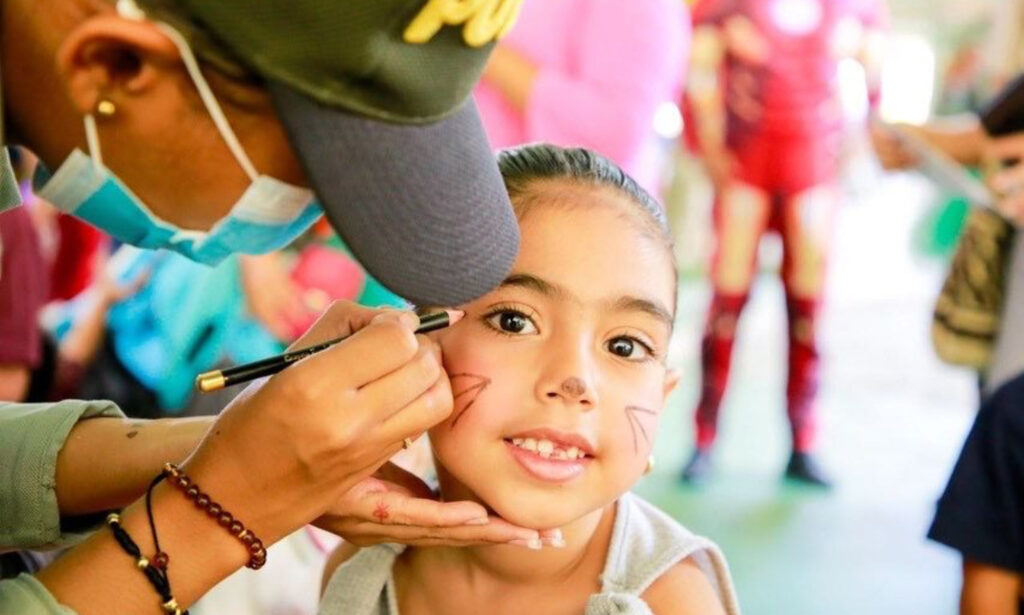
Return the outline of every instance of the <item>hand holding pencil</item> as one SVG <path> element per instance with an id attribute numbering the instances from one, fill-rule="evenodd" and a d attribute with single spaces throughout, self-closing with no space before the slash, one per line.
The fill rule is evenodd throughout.
<path id="1" fill-rule="evenodd" d="M 374 473 L 402 448 L 404 439 L 416 437 L 448 417 L 452 409 L 451 390 L 436 343 L 414 332 L 421 322 L 413 313 L 375 310 L 340 301 L 331 307 L 309 331 L 293 345 L 295 349 L 314 346 L 341 336 L 347 338 L 268 378 L 251 384 L 224 410 L 194 454 L 184 464 L 185 472 L 225 503 L 269 544 L 316 518 L 354 544 L 397 540 L 414 544 L 427 539 L 433 544 L 504 544 L 541 539 L 541 533 L 492 518 L 482 506 L 473 502 L 441 502 L 425 497 L 430 490 L 401 488 L 388 493 L 409 515 L 385 525 L 371 515 L 379 494 L 365 486 L 380 483 Z M 271 501 L 264 496 L 270 490 L 276 494 Z"/>
<path id="2" fill-rule="evenodd" d="M 215 370 L 198 375 L 196 381 L 197 388 L 204 393 L 274 374 L 303 359 L 345 340 L 349 336 L 343 335 L 320 343 L 305 345 L 300 341 L 293 345 L 294 350 L 290 349 L 283 354 L 222 370 Z M 464 314 L 459 310 L 443 310 L 437 312 L 420 316 L 418 325 L 415 331 L 417 335 L 423 334 L 455 324 Z"/>

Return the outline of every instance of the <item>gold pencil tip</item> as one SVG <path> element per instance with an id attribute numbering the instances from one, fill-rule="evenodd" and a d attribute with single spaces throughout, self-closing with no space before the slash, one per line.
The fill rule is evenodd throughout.
<path id="1" fill-rule="evenodd" d="M 204 393 L 224 388 L 227 380 L 221 371 L 216 370 L 209 372 L 203 373 L 197 376 L 196 381 L 196 385 L 197 389 Z"/>

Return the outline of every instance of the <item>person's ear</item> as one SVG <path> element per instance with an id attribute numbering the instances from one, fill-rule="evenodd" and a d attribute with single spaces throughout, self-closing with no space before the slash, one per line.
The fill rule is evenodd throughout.
<path id="1" fill-rule="evenodd" d="M 181 60 L 178 50 L 172 41 L 152 23 L 124 18 L 114 14 L 102 14 L 87 19 L 75 27 L 60 45 L 57 55 L 58 68 L 65 81 L 69 96 L 75 106 L 82 114 L 93 113 L 101 100 L 108 100 L 116 106 L 133 97 L 145 94 L 161 76 L 178 69 Z"/>
<path id="2" fill-rule="evenodd" d="M 677 369 L 669 369 L 666 373 L 663 385 L 663 405 L 666 403 L 669 396 L 675 389 L 679 383 L 682 375 L 681 371 Z"/>

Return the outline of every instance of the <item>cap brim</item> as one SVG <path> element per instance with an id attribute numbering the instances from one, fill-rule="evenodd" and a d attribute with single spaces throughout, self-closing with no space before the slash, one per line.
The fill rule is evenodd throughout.
<path id="1" fill-rule="evenodd" d="M 270 83 L 270 93 L 312 186 L 325 210 L 328 219 L 367 271 L 392 291 L 418 305 L 458 305 L 481 296 L 498 285 L 510 271 L 519 247 L 518 225 L 472 99 L 444 120 L 425 125 L 391 124 L 322 105 L 279 83 Z"/>

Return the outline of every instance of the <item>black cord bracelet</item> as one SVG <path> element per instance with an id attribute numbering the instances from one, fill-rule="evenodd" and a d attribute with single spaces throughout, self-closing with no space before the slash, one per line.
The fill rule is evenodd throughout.
<path id="1" fill-rule="evenodd" d="M 126 553 L 135 558 L 137 566 L 157 592 L 161 600 L 161 605 L 164 611 L 172 615 L 188 615 L 188 611 L 181 609 L 172 595 L 169 581 L 165 570 L 151 564 L 147 558 L 143 556 L 139 547 L 121 525 L 119 513 L 110 513 L 107 517 L 107 523 L 111 529 L 116 541 Z M 153 531 L 155 537 L 155 525 Z"/>

